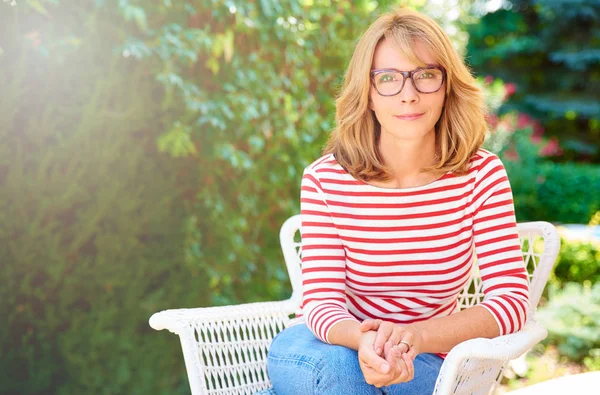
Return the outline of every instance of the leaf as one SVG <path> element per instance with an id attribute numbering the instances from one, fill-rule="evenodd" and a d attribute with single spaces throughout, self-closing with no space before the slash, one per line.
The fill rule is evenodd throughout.
<path id="1" fill-rule="evenodd" d="M 225 62 L 230 63 L 233 56 L 234 48 L 234 34 L 233 30 L 227 30 L 223 38 L 223 47 Z"/>
<path id="2" fill-rule="evenodd" d="M 160 152 L 167 152 L 176 158 L 181 157 L 185 157 L 191 155 L 196 154 L 197 150 L 190 136 L 190 127 L 184 125 L 179 122 L 176 122 L 169 132 L 160 136 L 157 142 L 158 148 Z"/>
<path id="3" fill-rule="evenodd" d="M 268 18 L 272 18 L 273 14 L 273 9 L 270 0 L 260 0 L 260 6 L 264 16 L 266 16 Z"/>
<path id="4" fill-rule="evenodd" d="M 49 16 L 49 14 L 45 7 L 43 6 L 39 0 L 27 0 L 28 5 L 41 14 L 46 15 L 44 16 Z"/>

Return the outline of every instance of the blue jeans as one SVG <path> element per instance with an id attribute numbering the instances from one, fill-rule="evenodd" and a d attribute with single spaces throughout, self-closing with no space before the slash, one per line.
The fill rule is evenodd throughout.
<path id="1" fill-rule="evenodd" d="M 415 374 L 414 379 L 409 382 L 378 388 L 366 382 L 358 362 L 358 352 L 343 346 L 326 344 L 315 337 L 305 324 L 298 324 L 284 330 L 277 335 L 270 346 L 267 369 L 273 388 L 277 395 L 342 394 L 347 395 L 432 395 L 440 368 L 443 362 L 442 358 L 434 354 L 419 354 L 414 361 Z"/>

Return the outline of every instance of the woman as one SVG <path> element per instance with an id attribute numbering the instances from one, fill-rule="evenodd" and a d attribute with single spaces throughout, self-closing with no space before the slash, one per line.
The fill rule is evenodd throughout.
<path id="1" fill-rule="evenodd" d="M 460 342 L 477 337 L 490 338 L 518 331 L 524 324 L 529 303 L 527 278 L 518 238 L 511 189 L 502 163 L 495 155 L 481 148 L 486 128 L 482 93 L 444 31 L 430 18 L 405 8 L 379 17 L 359 40 L 346 74 L 343 89 L 337 101 L 336 126 L 323 156 L 305 169 L 301 187 L 303 292 L 302 311 L 297 323 L 282 331 L 274 340 L 269 351 L 268 372 L 276 394 L 432 394 L 445 353 Z M 484 286 L 485 300 L 477 306 L 458 311 L 456 298 L 471 274 L 475 254 Z"/>

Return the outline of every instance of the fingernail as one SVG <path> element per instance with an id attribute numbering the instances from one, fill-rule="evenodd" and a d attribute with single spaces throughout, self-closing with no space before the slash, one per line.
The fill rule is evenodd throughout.
<path id="1" fill-rule="evenodd" d="M 386 363 L 384 363 L 380 365 L 381 369 L 383 373 L 387 373 L 389 369 L 389 365 Z"/>
<path id="2" fill-rule="evenodd" d="M 382 350 L 379 346 L 376 350 L 376 353 L 379 355 L 381 355 Z"/>

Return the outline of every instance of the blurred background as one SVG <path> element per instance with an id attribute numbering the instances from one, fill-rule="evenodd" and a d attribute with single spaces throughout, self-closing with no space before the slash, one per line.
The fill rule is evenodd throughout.
<path id="1" fill-rule="evenodd" d="M 600 369 L 600 57 L 600 0 L 469 1 L 465 0 L 355 1 L 305 0 L 1 0 L 0 5 L 0 394 L 187 394 L 189 390 L 178 338 L 167 332 L 153 332 L 147 324 L 151 313 L 167 308 L 207 306 L 288 298 L 292 293 L 278 241 L 279 227 L 288 216 L 299 213 L 299 186 L 303 168 L 319 156 L 334 122 L 334 101 L 356 40 L 380 12 L 405 4 L 432 16 L 444 27 L 486 91 L 490 110 L 486 147 L 502 157 L 512 182 L 518 222 L 544 220 L 560 225 L 563 242 L 559 258 L 543 298 L 539 315 L 550 336 L 527 356 L 525 366 L 509 371 L 503 389 L 514 389 L 563 375 Z"/>

